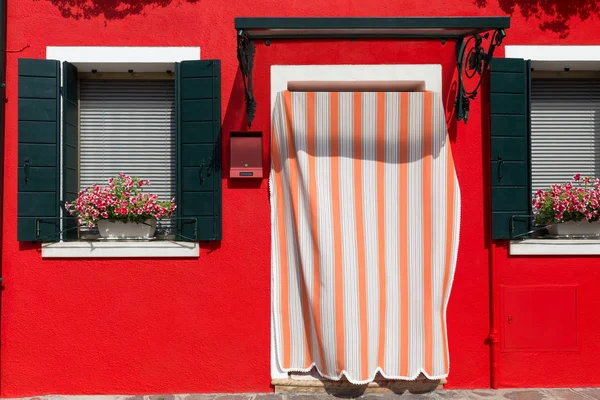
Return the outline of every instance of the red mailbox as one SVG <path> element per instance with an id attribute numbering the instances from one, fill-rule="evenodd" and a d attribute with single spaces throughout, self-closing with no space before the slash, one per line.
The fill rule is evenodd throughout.
<path id="1" fill-rule="evenodd" d="M 262 151 L 262 132 L 230 132 L 230 178 L 263 178 Z"/>

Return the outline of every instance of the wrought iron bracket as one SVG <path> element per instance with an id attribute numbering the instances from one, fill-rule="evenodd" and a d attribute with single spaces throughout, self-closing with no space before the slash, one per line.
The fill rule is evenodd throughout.
<path id="1" fill-rule="evenodd" d="M 476 33 L 466 38 L 461 38 L 456 41 L 456 51 L 458 75 L 457 82 L 457 96 L 455 102 L 455 110 L 457 120 L 467 123 L 470 109 L 470 101 L 475 99 L 482 84 L 484 75 L 488 68 L 496 48 L 501 45 L 506 33 L 504 29 L 496 29 L 493 33 L 486 52 L 483 41 L 489 38 L 490 32 L 480 33 Z M 465 85 L 465 79 L 473 82 L 468 89 Z"/>
<path id="2" fill-rule="evenodd" d="M 245 91 L 245 98 L 247 113 L 248 127 L 250 128 L 255 115 L 256 106 L 256 102 L 254 98 L 252 84 L 252 76 L 253 62 L 255 47 L 254 42 L 244 30 L 239 30 L 237 37 L 237 56 Z"/>

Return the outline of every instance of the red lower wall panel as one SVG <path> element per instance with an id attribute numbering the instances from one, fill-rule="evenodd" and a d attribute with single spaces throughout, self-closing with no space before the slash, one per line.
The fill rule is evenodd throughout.
<path id="1" fill-rule="evenodd" d="M 199 260 L 108 259 L 104 260 L 42 260 L 39 246 L 16 242 L 17 166 L 17 58 L 45 58 L 46 46 L 200 46 L 202 59 L 222 59 L 223 171 L 228 171 L 228 132 L 246 130 L 243 86 L 237 64 L 233 20 L 235 16 L 399 16 L 514 15 L 505 44 L 593 44 L 598 20 L 581 20 L 571 9 L 563 10 L 570 33 L 565 37 L 564 29 L 539 28 L 550 16 L 543 13 L 526 20 L 518 5 L 494 0 L 482 1 L 436 0 L 420 2 L 375 0 L 368 2 L 356 0 L 213 1 L 89 0 L 74 3 L 66 0 L 8 0 L 6 139 L 4 145 L 4 185 L 2 235 L 2 274 L 5 280 L 0 312 L 0 396 L 13 397 L 47 394 L 112 394 L 270 391 L 270 217 L 267 182 L 231 180 L 223 174 L 223 242 L 203 246 Z M 468 125 L 452 121 L 449 127 L 462 195 L 462 226 L 458 264 L 448 311 L 450 358 L 449 388 L 480 388 L 489 386 L 489 350 L 485 343 L 489 330 L 488 244 L 485 239 L 487 213 L 484 183 L 488 166 L 483 152 L 488 123 L 482 116 L 487 100 L 484 92 L 472 106 Z M 509 258 L 501 247 L 497 256 L 503 284 L 578 284 L 578 353 L 501 353 L 501 383 L 505 386 L 575 386 L 600 384 L 599 320 L 597 289 L 600 279 L 595 259 L 543 259 Z M 254 86 L 258 107 L 253 129 L 264 131 L 263 165 L 269 166 L 269 68 L 276 64 L 346 64 L 425 63 L 442 64 L 448 115 L 452 113 L 455 65 L 454 44 L 357 41 L 274 42 L 269 48 L 258 42 L 255 60 Z"/>
<path id="2" fill-rule="evenodd" d="M 504 285 L 505 295 L 501 328 L 506 335 L 501 339 L 502 349 L 500 367 L 500 385 L 504 387 L 583 387 L 600 385 L 597 375 L 600 370 L 600 333 L 597 328 L 600 324 L 600 300 L 597 295 L 600 284 L 599 262 L 597 257 L 508 257 L 508 248 L 498 247 L 497 254 L 500 284 Z M 511 332 L 513 323 L 519 324 L 513 314 L 513 321 L 509 321 L 510 310 L 518 308 L 517 315 L 529 316 L 530 320 L 521 324 L 517 331 Z M 506 298 L 506 290 L 514 292 Z"/>

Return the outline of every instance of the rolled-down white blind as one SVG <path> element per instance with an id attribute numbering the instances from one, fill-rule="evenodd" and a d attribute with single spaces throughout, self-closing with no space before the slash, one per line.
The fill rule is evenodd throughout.
<path id="1" fill-rule="evenodd" d="M 532 187 L 534 192 L 556 183 L 563 183 L 571 180 L 573 175 L 580 173 L 584 175 L 600 176 L 600 79 L 533 79 L 531 94 L 531 118 L 532 130 L 531 135 L 532 157 Z"/>
<path id="2" fill-rule="evenodd" d="M 175 97 L 173 80 L 81 80 L 80 85 L 80 189 L 96 184 L 106 184 L 109 178 L 121 172 L 144 179 L 150 179 L 151 185 L 144 190 L 158 195 L 160 200 L 172 199 L 175 192 Z"/>

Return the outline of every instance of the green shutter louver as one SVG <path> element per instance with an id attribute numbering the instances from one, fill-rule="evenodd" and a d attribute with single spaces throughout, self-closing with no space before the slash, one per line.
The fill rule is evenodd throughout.
<path id="1" fill-rule="evenodd" d="M 220 60 L 202 60 L 200 61 L 184 61 L 176 65 L 177 155 L 177 195 L 178 217 L 183 218 L 178 225 L 180 234 L 188 238 L 194 238 L 194 232 L 198 240 L 221 240 L 221 113 Z M 191 221 L 184 218 L 195 218 L 197 222 L 196 229 Z"/>
<path id="2" fill-rule="evenodd" d="M 71 202 L 77 199 L 79 174 L 78 168 L 79 160 L 78 152 L 79 130 L 78 91 L 78 72 L 75 66 L 67 62 L 63 62 L 63 88 L 62 92 L 63 100 L 63 132 L 62 136 L 63 166 L 62 207 L 64 210 L 64 202 Z M 75 219 L 65 219 L 63 224 L 64 236 L 69 239 L 77 239 L 77 223 Z M 70 217 L 65 211 L 64 217 Z"/>
<path id="3" fill-rule="evenodd" d="M 490 70 L 490 96 L 491 164 L 492 239 L 510 239 L 512 235 L 523 234 L 529 230 L 529 218 L 513 218 L 514 232 L 511 226 L 511 217 L 518 215 L 531 215 L 530 140 L 530 69 L 529 62 L 521 59 L 492 59 Z"/>
<path id="4" fill-rule="evenodd" d="M 60 66 L 59 61 L 35 59 L 18 59 L 18 216 L 17 239 L 21 241 L 59 241 L 59 195 L 60 175 L 59 171 L 60 145 L 59 135 L 60 95 Z"/>

